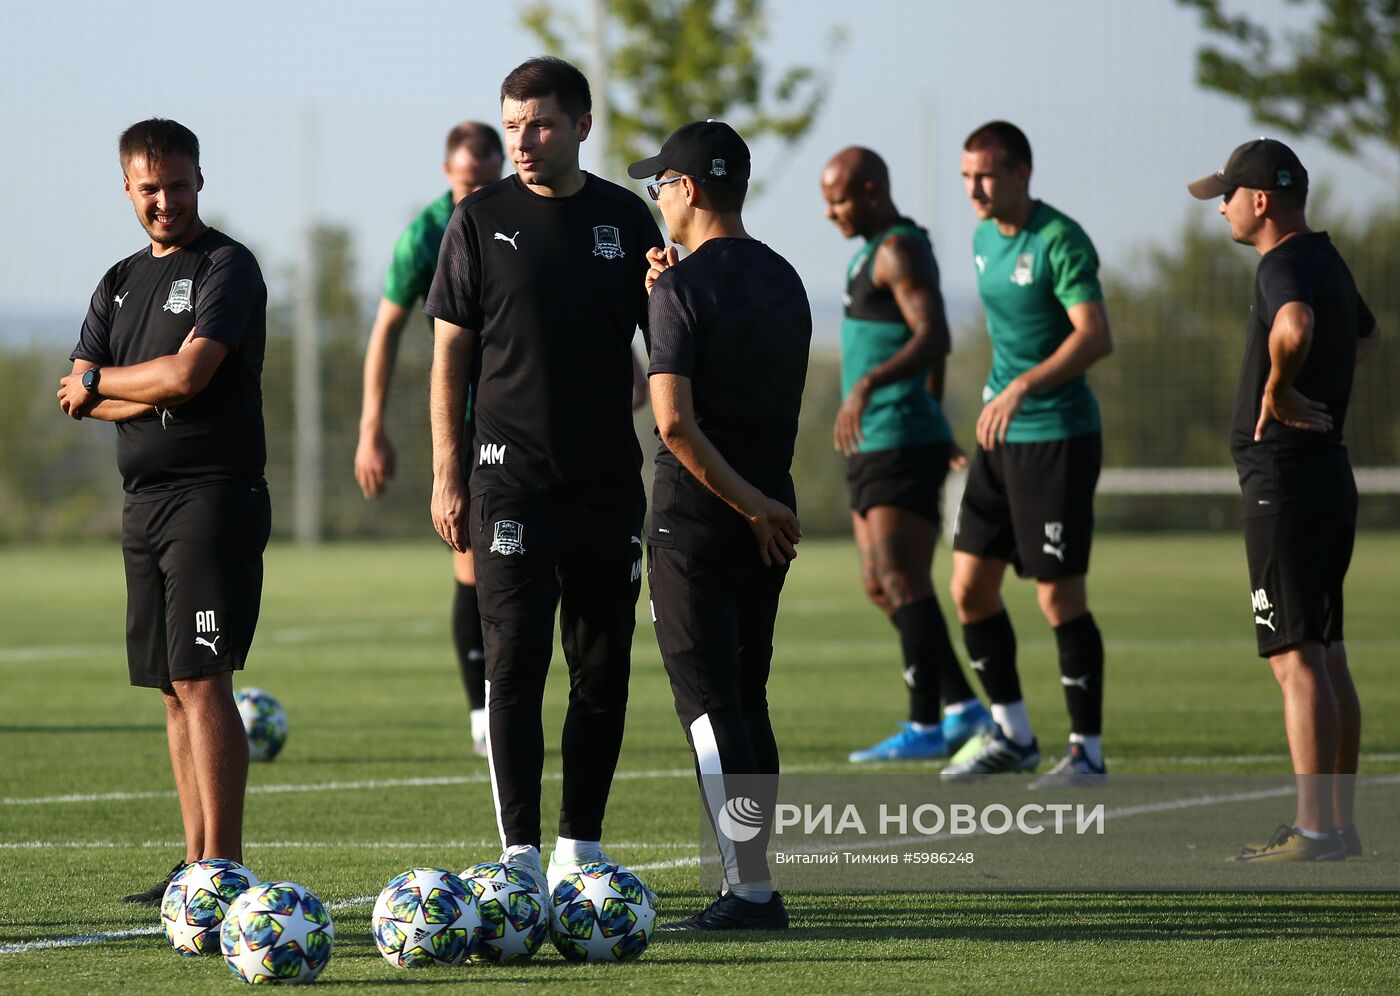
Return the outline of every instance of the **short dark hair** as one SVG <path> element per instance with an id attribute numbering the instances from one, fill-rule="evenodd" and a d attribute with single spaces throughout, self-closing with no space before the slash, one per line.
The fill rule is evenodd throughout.
<path id="1" fill-rule="evenodd" d="M 993 144 L 1001 148 L 1011 164 L 1025 165 L 1028 169 L 1033 167 L 1031 146 L 1024 132 L 1015 125 L 1003 120 L 995 120 L 982 125 L 973 131 L 966 140 L 963 147 L 966 152 L 986 145 Z"/>
<path id="2" fill-rule="evenodd" d="M 450 158 L 461 146 L 471 146 L 474 153 L 481 143 L 485 143 L 486 149 L 504 157 L 504 150 L 499 133 L 490 125 L 482 122 L 467 121 L 457 124 L 448 134 L 445 145 L 445 159 Z"/>
<path id="3" fill-rule="evenodd" d="M 737 214 L 741 212 L 749 185 L 749 180 L 733 177 L 718 178 L 705 176 L 701 186 L 706 202 L 711 210 L 719 214 Z M 662 177 L 688 175 L 667 167 L 662 173 Z"/>
<path id="4" fill-rule="evenodd" d="M 169 155 L 180 154 L 187 156 L 199 167 L 199 141 L 191 130 L 171 119 L 151 118 L 132 125 L 123 132 L 119 140 L 119 156 L 122 169 L 124 174 L 131 160 L 138 157 L 144 158 L 148 165 L 156 165 Z"/>
<path id="5" fill-rule="evenodd" d="M 591 91 L 587 80 L 583 73 L 572 64 L 560 58 L 546 56 L 528 60 L 513 69 L 501 83 L 500 100 L 510 99 L 522 101 L 554 96 L 562 110 L 575 122 L 584 114 L 591 110 Z"/>
<path id="6" fill-rule="evenodd" d="M 1278 188 L 1265 191 L 1280 207 L 1288 211 L 1296 211 L 1303 210 L 1306 205 L 1308 190 L 1306 186 L 1292 186 L 1294 187 Z"/>

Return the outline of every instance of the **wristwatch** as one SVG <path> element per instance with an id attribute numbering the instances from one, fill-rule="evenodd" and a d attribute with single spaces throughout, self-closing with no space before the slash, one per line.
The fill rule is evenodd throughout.
<path id="1" fill-rule="evenodd" d="M 100 383 L 101 367 L 92 367 L 82 374 L 81 382 L 84 389 L 91 393 L 97 393 Z"/>

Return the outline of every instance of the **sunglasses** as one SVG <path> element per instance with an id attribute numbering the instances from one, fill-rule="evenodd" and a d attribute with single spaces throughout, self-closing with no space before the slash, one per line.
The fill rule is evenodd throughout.
<path id="1" fill-rule="evenodd" d="M 664 179 L 653 179 L 646 182 L 646 189 L 650 197 L 654 201 L 659 201 L 660 190 L 663 186 L 677 182 L 687 175 L 683 174 Z M 702 184 L 705 182 L 704 178 L 698 177 L 688 177 L 695 183 Z"/>

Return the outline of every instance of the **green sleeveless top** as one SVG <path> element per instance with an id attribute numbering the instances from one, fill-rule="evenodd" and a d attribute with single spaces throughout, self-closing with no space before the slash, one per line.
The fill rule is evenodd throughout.
<path id="1" fill-rule="evenodd" d="M 848 268 L 841 337 L 842 397 L 847 397 L 858 380 L 897 353 L 913 336 L 890 290 L 873 286 L 874 259 L 879 246 L 892 235 L 911 235 L 929 243 L 927 232 L 909 219 L 902 218 L 870 239 L 855 255 Z M 925 391 L 926 370 L 911 377 L 873 390 L 862 418 L 862 453 L 949 441 L 952 434 L 939 403 Z M 938 294 L 938 268 L 934 260 L 934 291 Z"/>

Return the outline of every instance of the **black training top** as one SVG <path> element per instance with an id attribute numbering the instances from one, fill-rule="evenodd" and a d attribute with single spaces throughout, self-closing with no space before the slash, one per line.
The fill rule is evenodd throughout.
<path id="1" fill-rule="evenodd" d="M 797 511 L 790 471 L 808 362 L 812 320 L 806 292 L 794 268 L 767 245 L 752 239 L 716 238 L 703 243 L 692 255 L 663 273 L 654 284 L 649 306 L 649 375 L 673 374 L 690 378 L 697 425 L 736 471 L 757 489 Z M 663 443 L 658 449 L 649 538 L 652 544 L 742 563 L 758 562 L 757 543 L 743 518 L 684 468 Z"/>
<path id="2" fill-rule="evenodd" d="M 475 387 L 475 448 L 470 485 L 473 497 L 490 491 L 571 500 L 636 500 L 640 492 L 640 454 L 631 417 L 632 371 L 631 341 L 637 326 L 646 324 L 646 250 L 663 245 L 659 229 L 641 198 L 623 188 L 588 174 L 584 187 L 571 197 L 551 198 L 532 193 L 515 175 L 485 187 L 459 202 L 444 234 L 436 273 L 424 305 L 428 315 L 479 333 L 472 368 Z"/>
<path id="3" fill-rule="evenodd" d="M 1325 231 L 1295 235 L 1265 254 L 1259 262 L 1230 437 L 1232 453 L 1241 469 L 1282 452 L 1342 446 L 1344 422 L 1352 386 L 1358 339 L 1373 333 L 1376 321 L 1358 291 L 1348 268 Z M 1324 403 L 1334 423 L 1331 431 L 1323 433 L 1291 428 L 1275 421 L 1266 426 L 1260 443 L 1253 438 L 1271 365 L 1268 340 L 1278 309 L 1291 301 L 1309 305 L 1314 315 L 1311 347 L 1293 386 L 1308 399 Z"/>
<path id="4" fill-rule="evenodd" d="M 176 353 L 191 329 L 230 348 L 205 390 L 163 416 L 152 413 L 117 424 L 117 457 L 127 495 L 149 497 L 227 479 L 262 481 L 266 456 L 260 380 L 265 351 L 267 293 L 257 261 L 247 248 L 212 227 L 176 252 L 155 258 L 148 247 L 119 262 L 107 271 L 96 289 L 71 359 L 84 359 L 100 366 L 128 366 Z"/>

